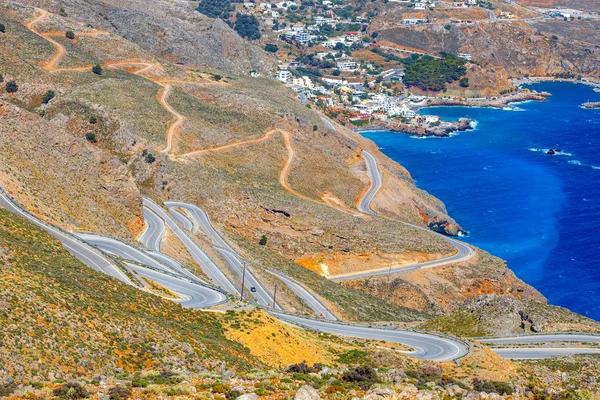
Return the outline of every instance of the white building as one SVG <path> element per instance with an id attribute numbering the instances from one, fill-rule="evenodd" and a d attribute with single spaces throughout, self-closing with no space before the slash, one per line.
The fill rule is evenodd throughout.
<path id="1" fill-rule="evenodd" d="M 357 64 L 355 61 L 351 60 L 346 60 L 348 61 L 337 61 L 336 66 L 339 70 L 344 71 L 352 71 L 356 69 L 357 68 Z"/>
<path id="2" fill-rule="evenodd" d="M 290 80 L 291 73 L 289 71 L 285 70 L 280 70 L 276 72 L 275 77 L 275 78 L 284 83 L 288 83 Z"/>
<path id="3" fill-rule="evenodd" d="M 306 32 L 298 32 L 295 36 L 295 40 L 299 42 L 300 43 L 308 43 L 310 40 L 310 35 Z"/>
<path id="4" fill-rule="evenodd" d="M 418 2 L 414 4 L 414 9 L 417 10 L 425 10 L 426 8 L 426 4 L 424 3 Z"/>

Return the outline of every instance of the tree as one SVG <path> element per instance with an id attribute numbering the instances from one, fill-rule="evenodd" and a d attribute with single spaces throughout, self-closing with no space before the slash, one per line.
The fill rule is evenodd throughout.
<path id="1" fill-rule="evenodd" d="M 9 93 L 13 93 L 18 91 L 18 87 L 17 83 L 13 80 L 8 82 L 7 82 L 5 86 L 7 92 Z"/>
<path id="2" fill-rule="evenodd" d="M 314 124 L 316 125 L 313 125 L 313 131 L 317 131 L 318 129 L 318 125 Z"/>
<path id="3" fill-rule="evenodd" d="M 102 69 L 100 65 L 98 64 L 97 64 L 92 67 L 92 71 L 94 74 L 101 75 L 102 73 Z"/>
<path id="4" fill-rule="evenodd" d="M 97 118 L 95 116 L 91 116 L 89 120 L 89 123 L 92 124 L 96 124 L 97 122 Z"/>
<path id="5" fill-rule="evenodd" d="M 0 74 L 0 83 L 4 82 L 4 78 L 2 74 Z"/>
<path id="6" fill-rule="evenodd" d="M 5 33 L 6 27 L 5 29 L 5 25 L 0 23 L 0 33 Z"/>
<path id="7" fill-rule="evenodd" d="M 261 246 L 265 246 L 267 243 L 267 239 L 266 235 L 262 235 L 260 240 L 259 243 Z"/>
<path id="8" fill-rule="evenodd" d="M 254 15 L 250 15 L 238 13 L 236 17 L 235 30 L 241 37 L 250 39 L 251 40 L 256 40 L 261 38 L 259 23 Z"/>
<path id="9" fill-rule="evenodd" d="M 75 37 L 75 35 L 73 31 L 67 31 L 65 34 L 66 38 L 71 39 L 69 40 L 73 40 Z"/>
<path id="10" fill-rule="evenodd" d="M 265 51 L 274 53 L 278 51 L 278 46 L 274 44 L 266 44 L 265 47 Z"/>
<path id="11" fill-rule="evenodd" d="M 459 83 L 461 87 L 469 87 L 469 79 L 467 77 L 463 77 L 465 78 L 460 79 Z"/>
<path id="12" fill-rule="evenodd" d="M 231 3 L 231 0 L 201 0 L 196 10 L 205 15 L 211 18 L 220 18 L 224 20 L 229 18 L 230 12 L 234 10 L 234 8 Z"/>
<path id="13" fill-rule="evenodd" d="M 89 130 L 86 134 L 86 140 L 87 140 L 92 143 L 96 143 L 97 141 L 96 137 L 94 133 L 90 131 Z"/>
<path id="14" fill-rule="evenodd" d="M 43 104 L 46 104 L 50 102 L 55 96 L 55 92 L 52 90 L 48 90 L 44 95 L 42 101 Z"/>

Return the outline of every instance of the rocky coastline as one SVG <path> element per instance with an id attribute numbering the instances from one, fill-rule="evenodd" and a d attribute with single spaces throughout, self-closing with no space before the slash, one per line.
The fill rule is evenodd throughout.
<path id="1" fill-rule="evenodd" d="M 429 100 L 425 107 L 446 106 L 474 107 L 497 108 L 514 108 L 513 103 L 518 103 L 528 101 L 546 101 L 552 94 L 548 92 L 521 92 L 513 94 L 499 97 L 497 97 L 482 99 L 437 99 Z"/>
<path id="2" fill-rule="evenodd" d="M 600 102 L 586 102 L 581 105 L 581 107 L 588 109 L 599 109 L 600 107 Z"/>
<path id="3" fill-rule="evenodd" d="M 468 118 L 462 118 L 457 121 L 440 121 L 440 124 L 436 126 L 427 126 L 402 123 L 392 123 L 380 121 L 375 121 L 370 125 L 365 127 L 361 127 L 359 131 L 370 131 L 383 130 L 408 134 L 418 136 L 450 137 L 452 133 L 474 129 L 474 121 Z"/>

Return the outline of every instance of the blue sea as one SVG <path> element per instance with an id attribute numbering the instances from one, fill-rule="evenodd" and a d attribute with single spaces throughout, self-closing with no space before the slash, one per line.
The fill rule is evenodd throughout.
<path id="1" fill-rule="evenodd" d="M 452 107 L 423 109 L 420 113 L 439 115 L 446 120 L 468 117 L 477 121 L 476 129 L 447 138 L 416 138 L 402 133 L 384 132 L 364 132 L 364 136 L 374 140 L 384 153 L 407 168 L 420 187 L 442 200 L 446 205 L 449 213 L 469 234 L 464 240 L 506 260 L 510 268 L 522 279 L 543 293 L 551 302 L 600 321 L 600 110 L 587 110 L 579 107 L 585 101 L 600 101 L 600 95 L 585 85 L 555 82 L 531 85 L 533 89 L 553 93 L 549 101 L 520 103 L 517 111 L 476 108 Z M 546 155 L 546 149 L 561 149 L 560 155 Z"/>

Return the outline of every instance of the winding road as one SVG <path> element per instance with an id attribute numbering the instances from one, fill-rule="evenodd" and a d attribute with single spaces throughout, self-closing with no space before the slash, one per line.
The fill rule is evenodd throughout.
<path id="1" fill-rule="evenodd" d="M 100 251 L 83 242 L 71 234 L 51 226 L 22 208 L 8 195 L 0 188 L 0 206 L 28 220 L 58 239 L 70 253 L 86 265 L 94 269 L 107 275 L 112 276 L 128 284 L 132 284 L 131 280 L 127 276 L 112 260 Z"/>
<path id="2" fill-rule="evenodd" d="M 144 198 L 144 211 L 148 225 L 140 240 L 149 250 L 140 250 L 121 241 L 92 234 L 80 234 L 81 239 L 61 229 L 52 226 L 22 208 L 9 196 L 0 189 L 0 205 L 32 222 L 60 240 L 71 253 L 86 265 L 129 284 L 133 284 L 126 274 L 105 252 L 111 253 L 130 261 L 125 265 L 136 274 L 151 280 L 181 296 L 180 303 L 185 307 L 200 308 L 226 301 L 227 297 L 223 292 L 204 285 L 176 261 L 160 252 L 160 243 L 167 226 L 174 233 L 213 282 L 227 292 L 234 294 L 239 291 L 223 272 L 175 220 L 175 217 L 188 231 L 191 223 L 191 231 L 202 230 L 212 240 L 214 247 L 227 261 L 234 272 L 239 273 L 243 270 L 243 263 L 239 255 L 213 227 L 207 214 L 200 207 L 184 203 L 171 203 L 166 206 L 185 209 L 189 217 L 175 210 L 168 213 L 150 199 Z M 272 314 L 281 320 L 315 330 L 338 335 L 400 343 L 414 349 L 409 355 L 426 360 L 451 361 L 468 354 L 468 347 L 461 341 L 452 337 L 395 329 L 387 329 L 355 324 L 343 324 L 321 319 L 313 319 L 270 310 Z M 418 264 L 363 272 L 346 277 L 338 277 L 333 280 L 354 279 L 420 268 L 437 266 L 465 260 L 473 256 L 473 249 L 462 242 L 440 235 L 442 239 L 451 242 L 458 250 L 453 257 Z M 281 130 L 271 130 L 262 137 L 181 155 L 185 156 L 223 149 L 267 139 L 277 132 L 281 132 L 288 156 L 278 177 L 281 185 L 295 195 L 313 202 L 323 204 L 296 191 L 286 182 L 295 155 L 288 132 Z M 600 348 L 512 348 L 508 347 L 492 349 L 506 358 L 540 358 L 560 354 L 569 354 L 587 352 L 600 352 Z M 565 342 L 598 342 L 593 335 L 571 335 L 558 334 L 508 338 L 478 339 L 485 343 L 495 344 Z M 371 184 L 358 206 L 362 214 L 375 215 L 370 206 L 374 198 L 381 188 L 381 175 L 375 158 L 369 152 L 363 152 Z M 163 87 L 158 101 L 173 116 L 166 133 L 166 146 L 161 152 L 168 153 L 172 147 L 172 139 L 185 119 L 166 102 L 172 90 L 171 84 L 147 78 Z M 335 316 L 311 293 L 297 282 L 279 273 L 274 273 L 316 312 L 322 314 L 328 319 L 334 320 Z M 48 14 L 46 10 L 36 9 L 39 15 L 26 25 L 32 31 L 50 42 L 55 49 L 55 53 L 42 65 L 45 69 L 59 71 L 56 67 L 65 54 L 64 47 L 50 37 L 51 33 L 39 33 L 34 26 Z M 269 294 L 248 270 L 248 284 L 257 288 L 256 294 L 259 304 L 266 307 L 271 298 Z M 139 65 L 144 67 L 134 73 L 139 74 L 152 68 L 153 64 L 132 61 L 107 64 L 107 68 L 122 65 Z M 90 67 L 78 67 L 63 70 L 81 71 Z M 431 232 L 428 228 L 407 224 L 416 228 Z"/>
<path id="3" fill-rule="evenodd" d="M 439 361 L 451 361 L 468 354 L 468 348 L 462 343 L 455 340 L 455 339 L 408 331 L 377 328 L 351 324 L 342 324 L 320 320 L 316 320 L 280 313 L 270 312 L 279 319 L 285 321 L 314 330 L 343 336 L 386 341 L 402 344 L 413 348 L 414 352 L 407 352 L 408 355 L 421 359 Z"/>
<path id="4" fill-rule="evenodd" d="M 243 275 L 244 265 L 242 258 L 223 238 L 219 232 L 214 227 L 206 211 L 198 206 L 187 203 L 170 201 L 164 203 L 171 214 L 177 213 L 179 208 L 185 210 L 191 218 L 192 227 L 197 226 L 212 240 L 214 247 L 225 259 L 233 271 L 240 277 Z M 254 296 L 259 304 L 265 307 L 269 307 L 273 306 L 276 309 L 281 309 L 277 304 L 273 305 L 273 296 L 269 293 L 255 276 L 249 268 L 246 268 L 244 283 L 248 293 Z M 251 292 L 251 288 L 254 288 L 255 292 Z M 193 231 L 191 228 L 187 230 Z"/>
<path id="5" fill-rule="evenodd" d="M 367 191 L 360 200 L 357 205 L 357 209 L 365 214 L 376 215 L 376 213 L 371 210 L 370 206 L 376 194 L 378 193 L 382 186 L 382 176 L 375 158 L 367 151 L 363 149 L 362 154 L 365 160 L 367 167 L 367 171 L 370 181 L 370 185 Z"/>

